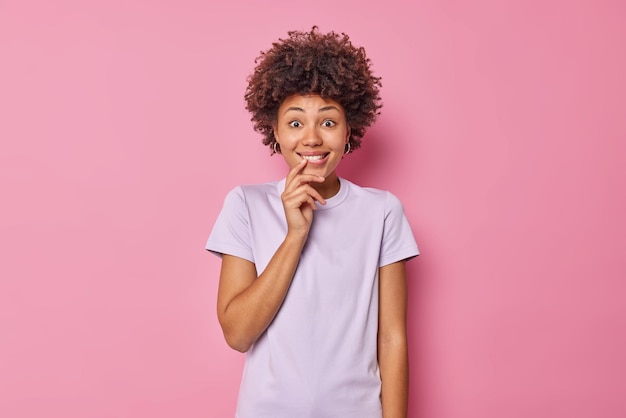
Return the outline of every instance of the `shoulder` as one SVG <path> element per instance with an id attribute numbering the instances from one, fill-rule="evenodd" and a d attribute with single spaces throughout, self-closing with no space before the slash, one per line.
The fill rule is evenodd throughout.
<path id="1" fill-rule="evenodd" d="M 236 216 L 247 217 L 251 207 L 258 208 L 263 206 L 264 202 L 269 202 L 275 200 L 271 196 L 276 195 L 279 200 L 280 196 L 277 192 L 277 182 L 268 182 L 268 183 L 234 186 L 226 195 L 223 204 L 222 212 L 226 214 L 240 214 Z"/>
<path id="2" fill-rule="evenodd" d="M 361 199 L 368 204 L 381 205 L 385 208 L 385 212 L 396 211 L 398 210 L 403 211 L 402 203 L 399 198 L 389 191 L 370 187 L 363 187 L 342 178 L 346 183 L 350 190 L 350 195 L 357 199 Z"/>
<path id="3" fill-rule="evenodd" d="M 345 183 L 349 190 L 349 194 L 353 197 L 364 198 L 362 199 L 378 200 L 385 199 L 387 191 L 370 187 L 364 187 L 356 184 L 347 179 L 341 178 L 342 185 Z"/>
<path id="4" fill-rule="evenodd" d="M 278 181 L 272 181 L 274 182 L 269 182 L 257 184 L 249 184 L 236 186 L 229 191 L 226 196 L 226 200 L 232 200 L 241 202 L 243 201 L 247 201 L 261 197 L 266 197 L 269 195 L 273 195 L 278 194 Z"/>
<path id="5" fill-rule="evenodd" d="M 279 183 L 279 181 L 271 181 L 273 182 L 268 182 L 256 184 L 251 184 L 241 185 L 237 187 L 242 190 L 246 194 L 271 193 L 276 191 Z"/>

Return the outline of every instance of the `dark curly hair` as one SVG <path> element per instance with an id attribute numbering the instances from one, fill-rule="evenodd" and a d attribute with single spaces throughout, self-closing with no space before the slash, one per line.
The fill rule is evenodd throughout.
<path id="1" fill-rule="evenodd" d="M 245 93 L 246 109 L 251 112 L 255 130 L 263 135 L 263 143 L 272 148 L 275 142 L 272 125 L 276 120 L 279 107 L 285 99 L 295 94 L 318 94 L 322 97 L 333 99 L 343 106 L 351 133 L 349 140 L 352 150 L 358 149 L 365 131 L 375 120 L 382 105 L 379 92 L 382 85 L 380 77 L 373 76 L 370 67 L 370 61 L 366 56 L 364 49 L 354 47 L 345 33 L 339 34 L 332 32 L 321 34 L 315 25 L 310 32 L 292 31 L 288 32 L 289 37 L 273 43 L 271 48 L 260 55 L 255 61 L 256 66 L 253 73 L 248 79 L 248 86 Z"/>

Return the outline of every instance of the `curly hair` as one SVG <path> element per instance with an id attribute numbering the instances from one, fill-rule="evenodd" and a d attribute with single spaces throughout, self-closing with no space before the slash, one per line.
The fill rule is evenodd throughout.
<path id="1" fill-rule="evenodd" d="M 351 129 L 349 141 L 352 150 L 359 149 L 364 132 L 376 119 L 382 106 L 379 91 L 382 85 L 381 78 L 373 75 L 370 68 L 370 61 L 366 56 L 364 48 L 355 48 L 345 33 L 340 35 L 334 32 L 322 34 L 315 25 L 310 32 L 290 31 L 288 39 L 280 39 L 255 60 L 256 67 L 248 79 L 248 84 L 245 95 L 246 109 L 251 112 L 255 130 L 263 135 L 263 143 L 272 148 L 275 142 L 272 125 L 276 120 L 279 107 L 285 99 L 295 94 L 318 94 L 322 97 L 334 100 L 341 104 L 345 111 L 347 122 Z"/>

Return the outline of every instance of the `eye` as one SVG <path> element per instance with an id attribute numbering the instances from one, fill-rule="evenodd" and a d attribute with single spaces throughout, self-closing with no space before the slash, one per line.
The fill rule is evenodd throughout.
<path id="1" fill-rule="evenodd" d="M 301 127 L 302 125 L 299 121 L 295 120 L 291 122 L 290 121 L 289 126 L 296 128 Z"/>
<path id="2" fill-rule="evenodd" d="M 336 125 L 336 123 L 334 121 L 330 120 L 325 120 L 322 124 L 322 126 L 327 127 L 332 127 Z"/>

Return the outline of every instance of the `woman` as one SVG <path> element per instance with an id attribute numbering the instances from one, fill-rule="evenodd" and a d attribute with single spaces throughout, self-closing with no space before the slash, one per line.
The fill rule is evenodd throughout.
<path id="1" fill-rule="evenodd" d="M 323 417 L 361 418 L 406 417 L 408 392 L 408 367 L 406 329 L 406 291 L 405 262 L 419 253 L 400 201 L 388 192 L 358 186 L 337 176 L 336 169 L 343 157 L 358 148 L 366 128 L 374 122 L 380 107 L 380 78 L 373 76 L 363 48 L 355 48 L 345 34 L 321 34 L 315 27 L 309 32 L 291 32 L 260 56 L 244 97 L 256 128 L 274 153 L 282 154 L 290 170 L 282 181 L 234 188 L 228 195 L 206 247 L 222 257 L 217 306 L 219 320 L 228 345 L 247 354 L 237 407 L 237 418 L 278 418 Z"/>

